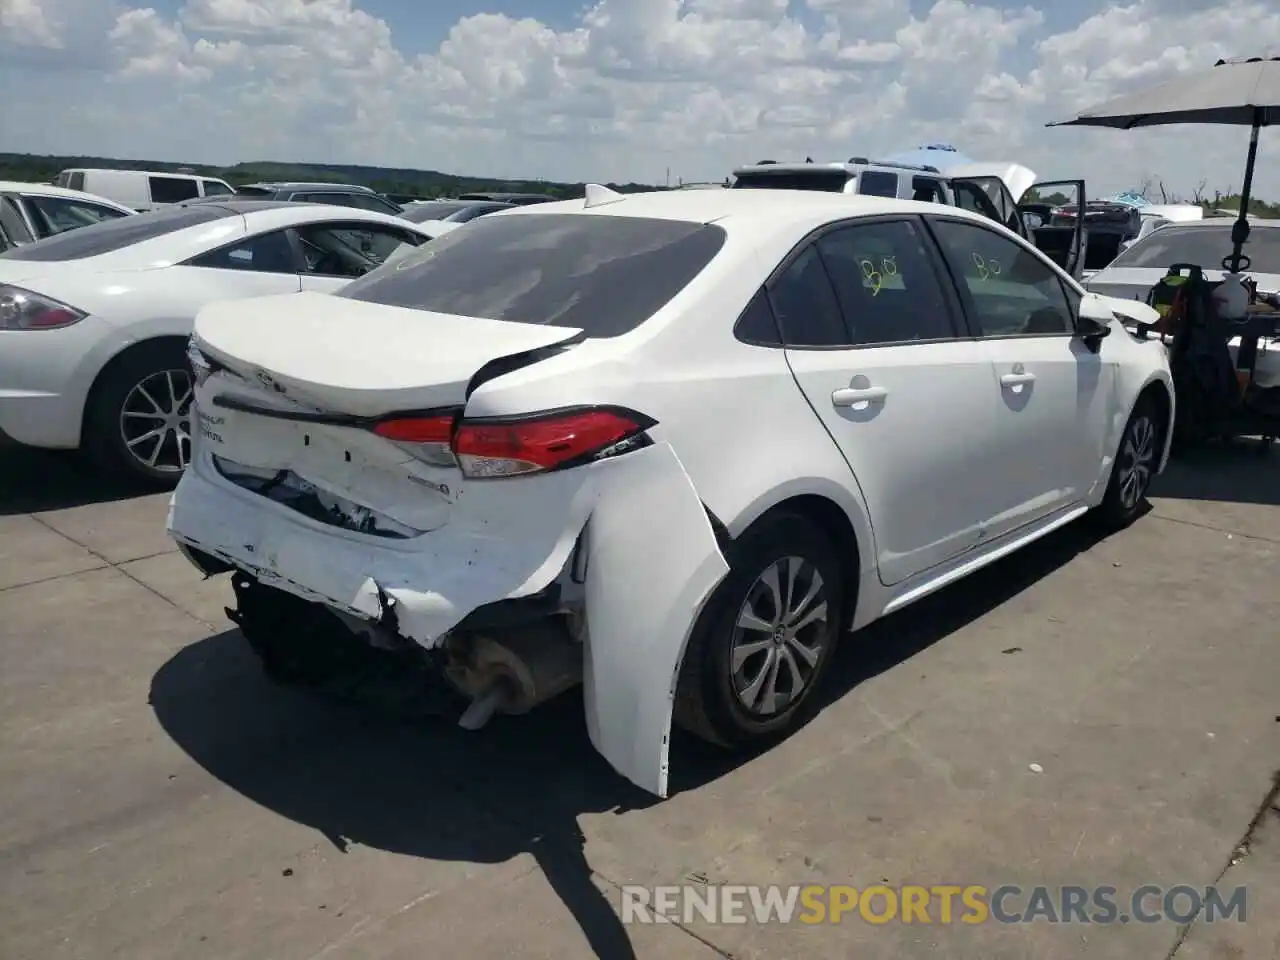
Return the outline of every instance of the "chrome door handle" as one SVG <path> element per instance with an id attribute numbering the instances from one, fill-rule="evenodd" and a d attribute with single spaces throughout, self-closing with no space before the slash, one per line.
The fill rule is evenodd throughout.
<path id="1" fill-rule="evenodd" d="M 1035 379 L 1035 375 L 1031 373 L 1020 372 L 1004 374 L 1000 378 L 1000 382 L 1002 386 L 1016 386 L 1033 382 Z"/>
<path id="2" fill-rule="evenodd" d="M 850 407 L 860 403 L 881 403 L 887 398 L 887 390 L 882 387 L 855 388 L 851 387 L 836 389 L 831 396 L 832 404 L 837 407 Z"/>

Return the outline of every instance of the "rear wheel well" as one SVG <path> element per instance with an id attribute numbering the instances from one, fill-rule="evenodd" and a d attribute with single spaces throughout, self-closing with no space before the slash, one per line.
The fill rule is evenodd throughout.
<path id="1" fill-rule="evenodd" d="M 81 417 L 81 447 L 86 443 L 86 429 L 89 419 L 88 412 L 93 409 L 103 387 L 115 371 L 130 358 L 144 352 L 159 350 L 185 349 L 188 342 L 188 337 L 172 335 L 161 335 L 132 344 L 114 355 L 98 372 L 89 390 Z"/>
<path id="2" fill-rule="evenodd" d="M 845 630 L 852 624 L 856 612 L 860 580 L 861 563 L 857 538 L 852 524 L 846 512 L 832 500 L 817 494 L 805 494 L 784 500 L 770 508 L 755 522 L 784 513 L 802 516 L 811 521 L 829 536 L 841 563 L 845 601 L 843 615 Z"/>

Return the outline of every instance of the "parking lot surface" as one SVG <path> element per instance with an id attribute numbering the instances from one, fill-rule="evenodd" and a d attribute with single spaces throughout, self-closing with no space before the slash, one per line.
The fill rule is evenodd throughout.
<path id="1" fill-rule="evenodd" d="M 1161 478 L 1150 515 L 1104 541 L 1074 526 L 847 641 L 816 719 L 772 751 L 732 762 L 677 736 L 673 751 L 673 797 L 661 802 L 627 786 L 589 746 L 575 695 L 469 735 L 442 719 L 412 721 L 268 684 L 221 610 L 231 599 L 225 578 L 202 582 L 163 534 L 166 495 L 126 496 L 60 458 L 0 452 L 0 956 L 10 960 L 189 958 L 656 957 L 682 960 L 816 958 L 1280 958 L 1280 941 L 1280 643 L 1280 451 L 1262 459 L 1246 449 L 1212 453 Z M 623 926 L 618 913 L 622 884 L 1079 885 L 1247 886 L 1245 923 L 870 924 L 852 915 L 839 925 L 691 923 Z"/>

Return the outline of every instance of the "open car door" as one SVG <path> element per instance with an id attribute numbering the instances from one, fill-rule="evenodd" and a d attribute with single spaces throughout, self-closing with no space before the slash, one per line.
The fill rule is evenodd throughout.
<path id="1" fill-rule="evenodd" d="M 964 164 L 947 170 L 957 205 L 995 220 L 1033 244 L 1071 275 L 1079 280 L 1085 262 L 1086 236 L 1081 218 L 1076 218 L 1074 223 L 1061 223 L 1053 214 L 1054 208 L 1076 203 L 1085 204 L 1085 184 L 1083 180 L 1036 182 L 1034 172 L 1017 164 Z"/>
<path id="2" fill-rule="evenodd" d="M 1086 208 L 1085 180 L 1039 181 L 1033 184 L 1019 202 L 1020 217 L 1027 232 L 1027 238 L 1039 249 L 1073 277 L 1080 280 L 1087 261 L 1087 243 L 1088 237 L 1083 214 L 1067 219 L 1054 214 L 1058 208 L 1075 204 L 1077 210 L 1082 211 Z"/>

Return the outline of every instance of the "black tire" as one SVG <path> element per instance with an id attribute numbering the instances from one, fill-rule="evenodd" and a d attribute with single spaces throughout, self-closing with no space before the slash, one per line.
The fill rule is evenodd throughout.
<path id="1" fill-rule="evenodd" d="M 830 539 L 810 519 L 794 513 L 777 513 L 763 518 L 727 548 L 730 572 L 717 588 L 694 626 L 681 668 L 673 717 L 677 725 L 702 739 L 724 747 L 735 748 L 761 743 L 782 735 L 793 728 L 825 674 L 842 627 L 845 602 L 843 564 Z M 737 624 L 744 605 L 751 599 L 768 604 L 769 592 L 761 584 L 760 577 L 773 565 L 784 563 L 787 557 L 804 562 L 796 593 L 812 585 L 804 570 L 815 571 L 821 580 L 820 595 L 806 609 L 813 610 L 825 595 L 826 621 L 816 621 L 795 638 L 810 650 L 817 649 L 817 659 L 807 667 L 800 691 L 776 712 L 750 711 L 736 687 L 764 659 L 767 667 L 780 657 L 800 666 L 799 648 L 789 641 L 761 631 L 739 631 Z M 737 638 L 767 637 L 780 652 L 766 648 L 748 658 L 736 680 L 731 662 Z M 795 689 L 793 668 L 783 662 L 776 671 L 788 674 L 787 693 Z"/>
<path id="2" fill-rule="evenodd" d="M 181 393 L 191 386 L 191 374 L 184 347 L 173 340 L 140 344 L 111 362 L 92 390 L 86 407 L 83 433 L 85 450 L 96 464 L 113 476 L 156 488 L 169 488 L 176 484 L 182 473 L 177 464 L 190 457 L 190 397 L 181 408 L 188 416 L 179 416 L 171 421 L 147 420 L 146 403 L 139 404 L 144 395 L 136 392 L 140 385 L 149 395 L 160 391 L 163 395 L 155 398 L 158 404 L 171 406 L 166 373 L 172 377 L 175 391 Z M 137 439 L 149 430 L 157 428 L 163 423 L 167 432 L 155 439 L 160 446 L 153 466 L 146 462 L 152 450 L 152 439 Z M 182 431 L 172 429 L 176 423 Z M 129 440 L 136 442 L 131 450 Z"/>
<path id="3" fill-rule="evenodd" d="M 1164 441 L 1169 425 L 1157 404 L 1149 397 L 1142 397 L 1135 406 L 1125 427 L 1118 447 L 1104 498 L 1091 514 L 1095 522 L 1104 529 L 1114 531 L 1127 527 L 1148 508 L 1146 495 L 1163 451 Z"/>

